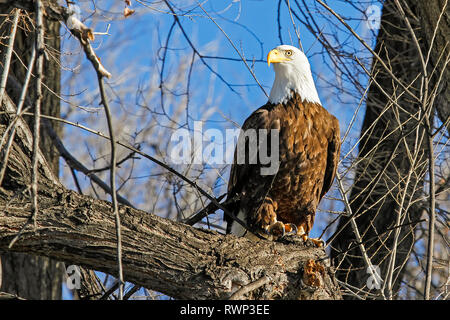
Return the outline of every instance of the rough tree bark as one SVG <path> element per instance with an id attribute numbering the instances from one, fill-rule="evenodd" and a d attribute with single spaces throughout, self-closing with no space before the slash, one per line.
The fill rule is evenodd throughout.
<path id="1" fill-rule="evenodd" d="M 368 92 L 366 112 L 362 128 L 355 182 L 350 198 L 352 212 L 358 216 L 356 220 L 359 230 L 373 264 L 379 266 L 382 276 L 386 275 L 389 260 L 388 255 L 393 246 L 394 232 L 385 232 L 396 225 L 397 214 L 401 209 L 399 205 L 399 195 L 405 190 L 405 180 L 412 165 L 406 151 L 406 144 L 410 150 L 419 149 L 419 155 L 414 167 L 415 173 L 410 178 L 405 204 L 418 199 L 424 184 L 422 173 L 426 171 L 427 148 L 424 139 L 420 140 L 424 132 L 423 125 L 414 131 L 417 121 L 412 119 L 412 115 L 417 115 L 421 104 L 394 81 L 377 60 L 373 59 L 372 73 L 378 85 L 373 83 Z M 393 74 L 405 84 L 412 85 L 408 88 L 415 96 L 420 96 L 421 66 L 418 52 L 406 25 L 393 0 L 389 0 L 384 3 L 379 33 L 375 50 L 387 65 L 391 67 Z M 337 230 L 341 232 L 336 236 L 331 254 L 339 268 L 336 273 L 338 279 L 357 288 L 365 288 L 369 276 L 352 229 L 347 218 L 341 216 Z M 416 34 L 423 53 L 428 53 L 437 21 L 446 0 L 420 1 L 407 0 L 404 10 Z M 417 202 L 407 208 L 406 218 L 402 224 L 413 223 L 401 228 L 395 264 L 393 292 L 397 292 L 400 286 L 405 265 L 414 244 L 414 222 L 419 220 L 424 211 L 423 202 Z M 437 70 L 429 82 L 432 89 L 443 68 L 443 62 L 448 55 L 450 35 L 449 28 L 449 9 L 448 5 L 438 27 L 431 55 L 430 72 L 436 65 Z M 446 122 L 449 114 L 448 102 L 449 98 L 448 75 L 449 71 L 447 68 L 437 94 L 435 106 L 441 121 Z M 401 108 L 397 107 L 390 99 L 395 99 Z M 397 118 L 402 124 L 399 128 Z M 415 148 L 416 138 L 419 143 Z M 406 132 L 412 133 L 405 137 Z M 441 55 L 441 62 L 437 63 Z"/>
<path id="2" fill-rule="evenodd" d="M 450 109 L 449 105 L 450 97 L 450 68 L 444 68 L 444 61 L 450 51 L 450 6 L 447 0 L 434 0 L 430 1 L 417 1 L 417 8 L 420 19 L 421 40 L 425 48 L 429 49 L 433 43 L 433 48 L 430 52 L 431 69 L 445 70 L 437 93 L 436 104 L 437 115 L 441 122 L 445 123 L 450 118 Z M 446 124 L 447 132 L 450 132 L 450 121 Z M 441 18 L 439 18 L 445 5 L 446 9 Z M 436 27 L 439 20 L 439 28 Z"/>
<path id="3" fill-rule="evenodd" d="M 7 292 L 28 299 L 60 299 L 62 292 L 63 266 L 54 260 L 39 256 L 12 252 L 4 252 L 1 256 L 3 276 L 0 291 Z M 60 26 L 59 22 L 45 20 L 45 43 L 52 52 L 52 56 L 44 60 L 44 81 L 48 89 L 44 88 L 43 97 L 44 102 L 41 108 L 41 113 L 58 117 L 60 113 L 60 100 L 55 94 L 60 94 L 60 66 L 58 65 L 60 44 L 59 30 Z M 21 19 L 14 46 L 15 54 L 11 61 L 10 74 L 20 81 L 25 79 L 26 70 L 24 66 L 28 63 L 34 39 L 34 33 L 31 20 Z M 46 134 L 42 132 L 40 146 L 43 154 L 57 177 L 59 170 L 59 155 L 53 146 L 51 141 Z M 14 7 L 3 3 L 0 7 L 0 13 L 9 14 Z M 19 97 L 8 82 L 7 91 L 13 100 L 18 101 Z M 0 33 L 5 36 L 9 36 L 10 24 L 6 23 Z M 32 81 L 28 90 L 29 96 L 33 101 L 35 88 Z M 53 125 L 56 132 L 60 132 L 60 125 L 55 121 Z M 0 24 L 6 17 L 2 16 Z M 31 126 L 34 119 L 30 119 Z M 2 46 L 2 52 L 6 48 Z M 29 18 L 33 18 L 32 13 Z"/>
<path id="4" fill-rule="evenodd" d="M 291 299 L 340 299 L 340 293 L 327 257 L 323 249 L 314 247 L 292 238 L 283 243 L 264 240 L 254 241 L 229 235 L 225 236 L 213 231 L 198 229 L 125 206 L 121 206 L 123 266 L 125 280 L 179 299 L 218 299 L 229 298 L 236 292 L 239 298 L 258 299 L 274 298 Z M 32 135 L 25 122 L 20 120 L 7 171 L 7 179 L 0 190 L 0 251 L 25 252 L 48 257 L 112 274 L 117 273 L 115 224 L 111 203 L 84 196 L 64 188 L 58 181 L 43 156 L 39 160 L 39 211 L 36 231 L 31 225 L 23 231 L 18 241 L 9 249 L 9 243 L 29 219 L 32 211 L 31 201 L 27 192 L 23 192 L 31 181 L 31 167 L 30 162 L 32 142 Z M 2 106 L 5 111 L 14 112 L 14 103 L 5 95 Z M 260 285 L 249 292 L 243 293 L 248 286 L 255 287 L 255 282 Z M 6 128 L 0 124 L 0 136 Z"/>

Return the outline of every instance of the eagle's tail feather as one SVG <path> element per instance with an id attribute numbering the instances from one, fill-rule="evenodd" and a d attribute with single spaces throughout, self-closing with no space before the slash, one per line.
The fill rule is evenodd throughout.
<path id="1" fill-rule="evenodd" d="M 228 229 L 228 233 L 231 233 L 239 237 L 244 236 L 247 231 L 244 226 L 243 226 L 235 221 L 231 221 L 231 225 Z M 243 221 L 247 221 L 246 216 L 246 212 L 242 209 L 240 209 L 237 215 L 237 218 Z"/>

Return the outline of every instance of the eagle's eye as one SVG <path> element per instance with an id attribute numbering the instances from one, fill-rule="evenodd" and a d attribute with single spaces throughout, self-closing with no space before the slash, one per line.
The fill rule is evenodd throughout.
<path id="1" fill-rule="evenodd" d="M 292 50 L 286 50 L 285 53 L 286 56 L 288 57 L 292 56 L 293 52 Z"/>

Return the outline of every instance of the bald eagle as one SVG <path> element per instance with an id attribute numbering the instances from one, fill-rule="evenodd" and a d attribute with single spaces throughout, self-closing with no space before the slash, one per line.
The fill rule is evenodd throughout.
<path id="1" fill-rule="evenodd" d="M 246 162 L 240 164 L 237 160 L 238 147 L 235 149 L 234 160 L 231 169 L 227 195 L 228 199 L 239 199 L 230 206 L 230 211 L 248 226 L 250 231 L 228 216 L 224 216 L 227 223 L 227 232 L 242 236 L 249 236 L 253 234 L 268 235 L 273 239 L 291 232 L 300 236 L 306 241 L 313 226 L 316 210 L 320 201 L 330 188 L 333 182 L 338 164 L 340 149 L 340 133 L 338 120 L 322 106 L 314 82 L 308 60 L 304 53 L 297 48 L 287 45 L 281 45 L 270 51 L 267 58 L 268 65 L 273 64 L 275 72 L 275 79 L 267 103 L 252 113 L 244 123 L 237 143 L 244 142 Z M 251 152 L 249 136 L 242 133 L 250 129 L 279 130 L 278 153 L 278 170 L 274 174 L 262 175 L 261 170 L 265 165 L 258 161 L 252 163 L 247 159 L 256 158 Z M 268 149 L 275 152 L 276 148 L 269 143 Z M 257 154 L 261 151 L 258 143 Z M 321 243 L 312 239 L 317 245 Z"/>

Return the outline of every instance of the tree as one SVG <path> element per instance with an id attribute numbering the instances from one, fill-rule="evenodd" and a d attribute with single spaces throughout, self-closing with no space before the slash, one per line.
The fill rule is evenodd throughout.
<path id="1" fill-rule="evenodd" d="M 385 1 L 383 8 L 380 29 L 374 51 L 379 55 L 373 58 L 371 74 L 372 80 L 367 97 L 367 107 L 362 128 L 355 180 L 350 197 L 350 217 L 341 217 L 334 240 L 332 254 L 339 265 L 337 278 L 356 288 L 367 289 L 368 264 L 356 243 L 363 241 L 371 263 L 378 266 L 380 275 L 385 275 L 383 284 L 368 291 L 376 295 L 381 294 L 389 298 L 398 295 L 409 258 L 417 241 L 417 229 L 424 211 L 427 212 L 430 227 L 428 236 L 431 240 L 435 236 L 431 227 L 435 222 L 436 194 L 445 190 L 448 179 L 437 181 L 434 167 L 439 160 L 434 137 L 443 127 L 448 126 L 448 43 L 449 39 L 448 8 L 446 1 L 432 1 L 425 3 L 418 1 L 407 1 L 402 4 L 398 1 Z M 355 219 L 362 238 L 357 240 L 350 219 Z M 427 256 L 432 260 L 434 242 L 428 242 Z M 440 128 L 433 123 L 436 112 L 442 124 Z M 426 277 L 430 280 L 432 267 L 427 265 Z M 426 299 L 430 298 L 429 288 L 425 290 Z M 424 189 L 428 183 L 428 194 Z"/>

